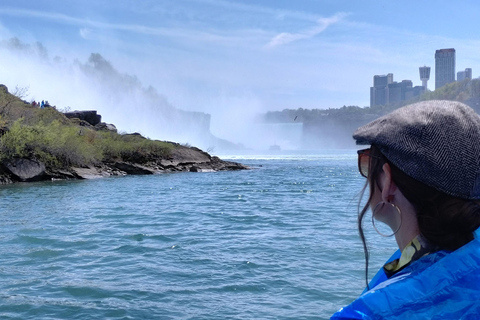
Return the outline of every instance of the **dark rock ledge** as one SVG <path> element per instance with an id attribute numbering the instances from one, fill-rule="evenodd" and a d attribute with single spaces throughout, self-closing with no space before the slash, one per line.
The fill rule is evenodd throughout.
<path id="1" fill-rule="evenodd" d="M 49 168 L 43 163 L 35 159 L 25 158 L 21 158 L 11 159 L 0 164 L 0 184 L 7 184 L 17 182 L 26 182 L 56 180 L 91 179 L 111 176 L 134 175 L 142 175 L 157 174 L 175 172 L 211 172 L 231 170 L 240 170 L 249 169 L 248 167 L 239 163 L 226 161 L 220 159 L 194 147 L 188 147 L 176 145 L 168 158 L 151 161 L 147 163 L 115 162 L 107 162 L 88 167 L 72 167 L 61 169 L 55 169 Z"/>

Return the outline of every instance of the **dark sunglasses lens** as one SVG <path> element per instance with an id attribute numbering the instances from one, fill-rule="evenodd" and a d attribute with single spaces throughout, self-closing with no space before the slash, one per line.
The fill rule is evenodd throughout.
<path id="1" fill-rule="evenodd" d="M 369 161 L 370 159 L 368 155 L 367 154 L 363 154 L 362 156 L 361 154 L 361 172 L 362 176 L 367 177 L 368 175 Z"/>
<path id="2" fill-rule="evenodd" d="M 368 177 L 368 171 L 370 158 L 369 155 L 369 150 L 362 150 L 359 154 L 358 162 L 359 170 L 360 174 L 364 177 Z"/>

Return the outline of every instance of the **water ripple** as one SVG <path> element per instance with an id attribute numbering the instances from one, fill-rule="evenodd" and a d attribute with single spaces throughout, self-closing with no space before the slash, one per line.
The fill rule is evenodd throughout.
<path id="1" fill-rule="evenodd" d="M 16 319 L 153 319 L 310 319 L 327 318 L 337 309 L 357 296 L 363 288 L 363 255 L 356 229 L 356 195 L 364 182 L 357 172 L 354 154 L 342 153 L 282 159 L 254 157 L 241 162 L 257 167 L 248 171 L 197 174 L 193 173 L 168 174 L 143 177 L 120 177 L 96 180 L 23 184 L 0 187 L 0 219 L 3 227 L 0 244 L 2 263 L 0 267 L 0 317 Z M 372 251 L 381 253 L 373 256 L 372 267 L 379 266 L 396 245 L 371 241 Z M 368 237 L 375 240 L 375 236 L 367 230 Z"/>

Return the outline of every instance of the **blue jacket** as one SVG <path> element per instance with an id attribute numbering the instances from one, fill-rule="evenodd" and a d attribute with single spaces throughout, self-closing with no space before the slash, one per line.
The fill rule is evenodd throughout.
<path id="1" fill-rule="evenodd" d="M 471 242 L 451 253 L 440 251 L 421 258 L 387 280 L 381 279 L 375 283 L 373 288 L 363 294 L 352 303 L 336 312 L 331 318 L 335 320 L 340 319 L 480 319 L 480 228 L 476 232 L 476 238 Z"/>

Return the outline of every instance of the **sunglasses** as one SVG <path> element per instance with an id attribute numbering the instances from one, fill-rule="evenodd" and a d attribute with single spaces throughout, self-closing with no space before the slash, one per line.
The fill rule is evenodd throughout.
<path id="1" fill-rule="evenodd" d="M 369 168 L 370 160 L 370 155 L 371 151 L 369 147 L 368 149 L 364 149 L 360 150 L 357 151 L 358 157 L 358 168 L 361 175 L 366 178 L 368 177 Z"/>

